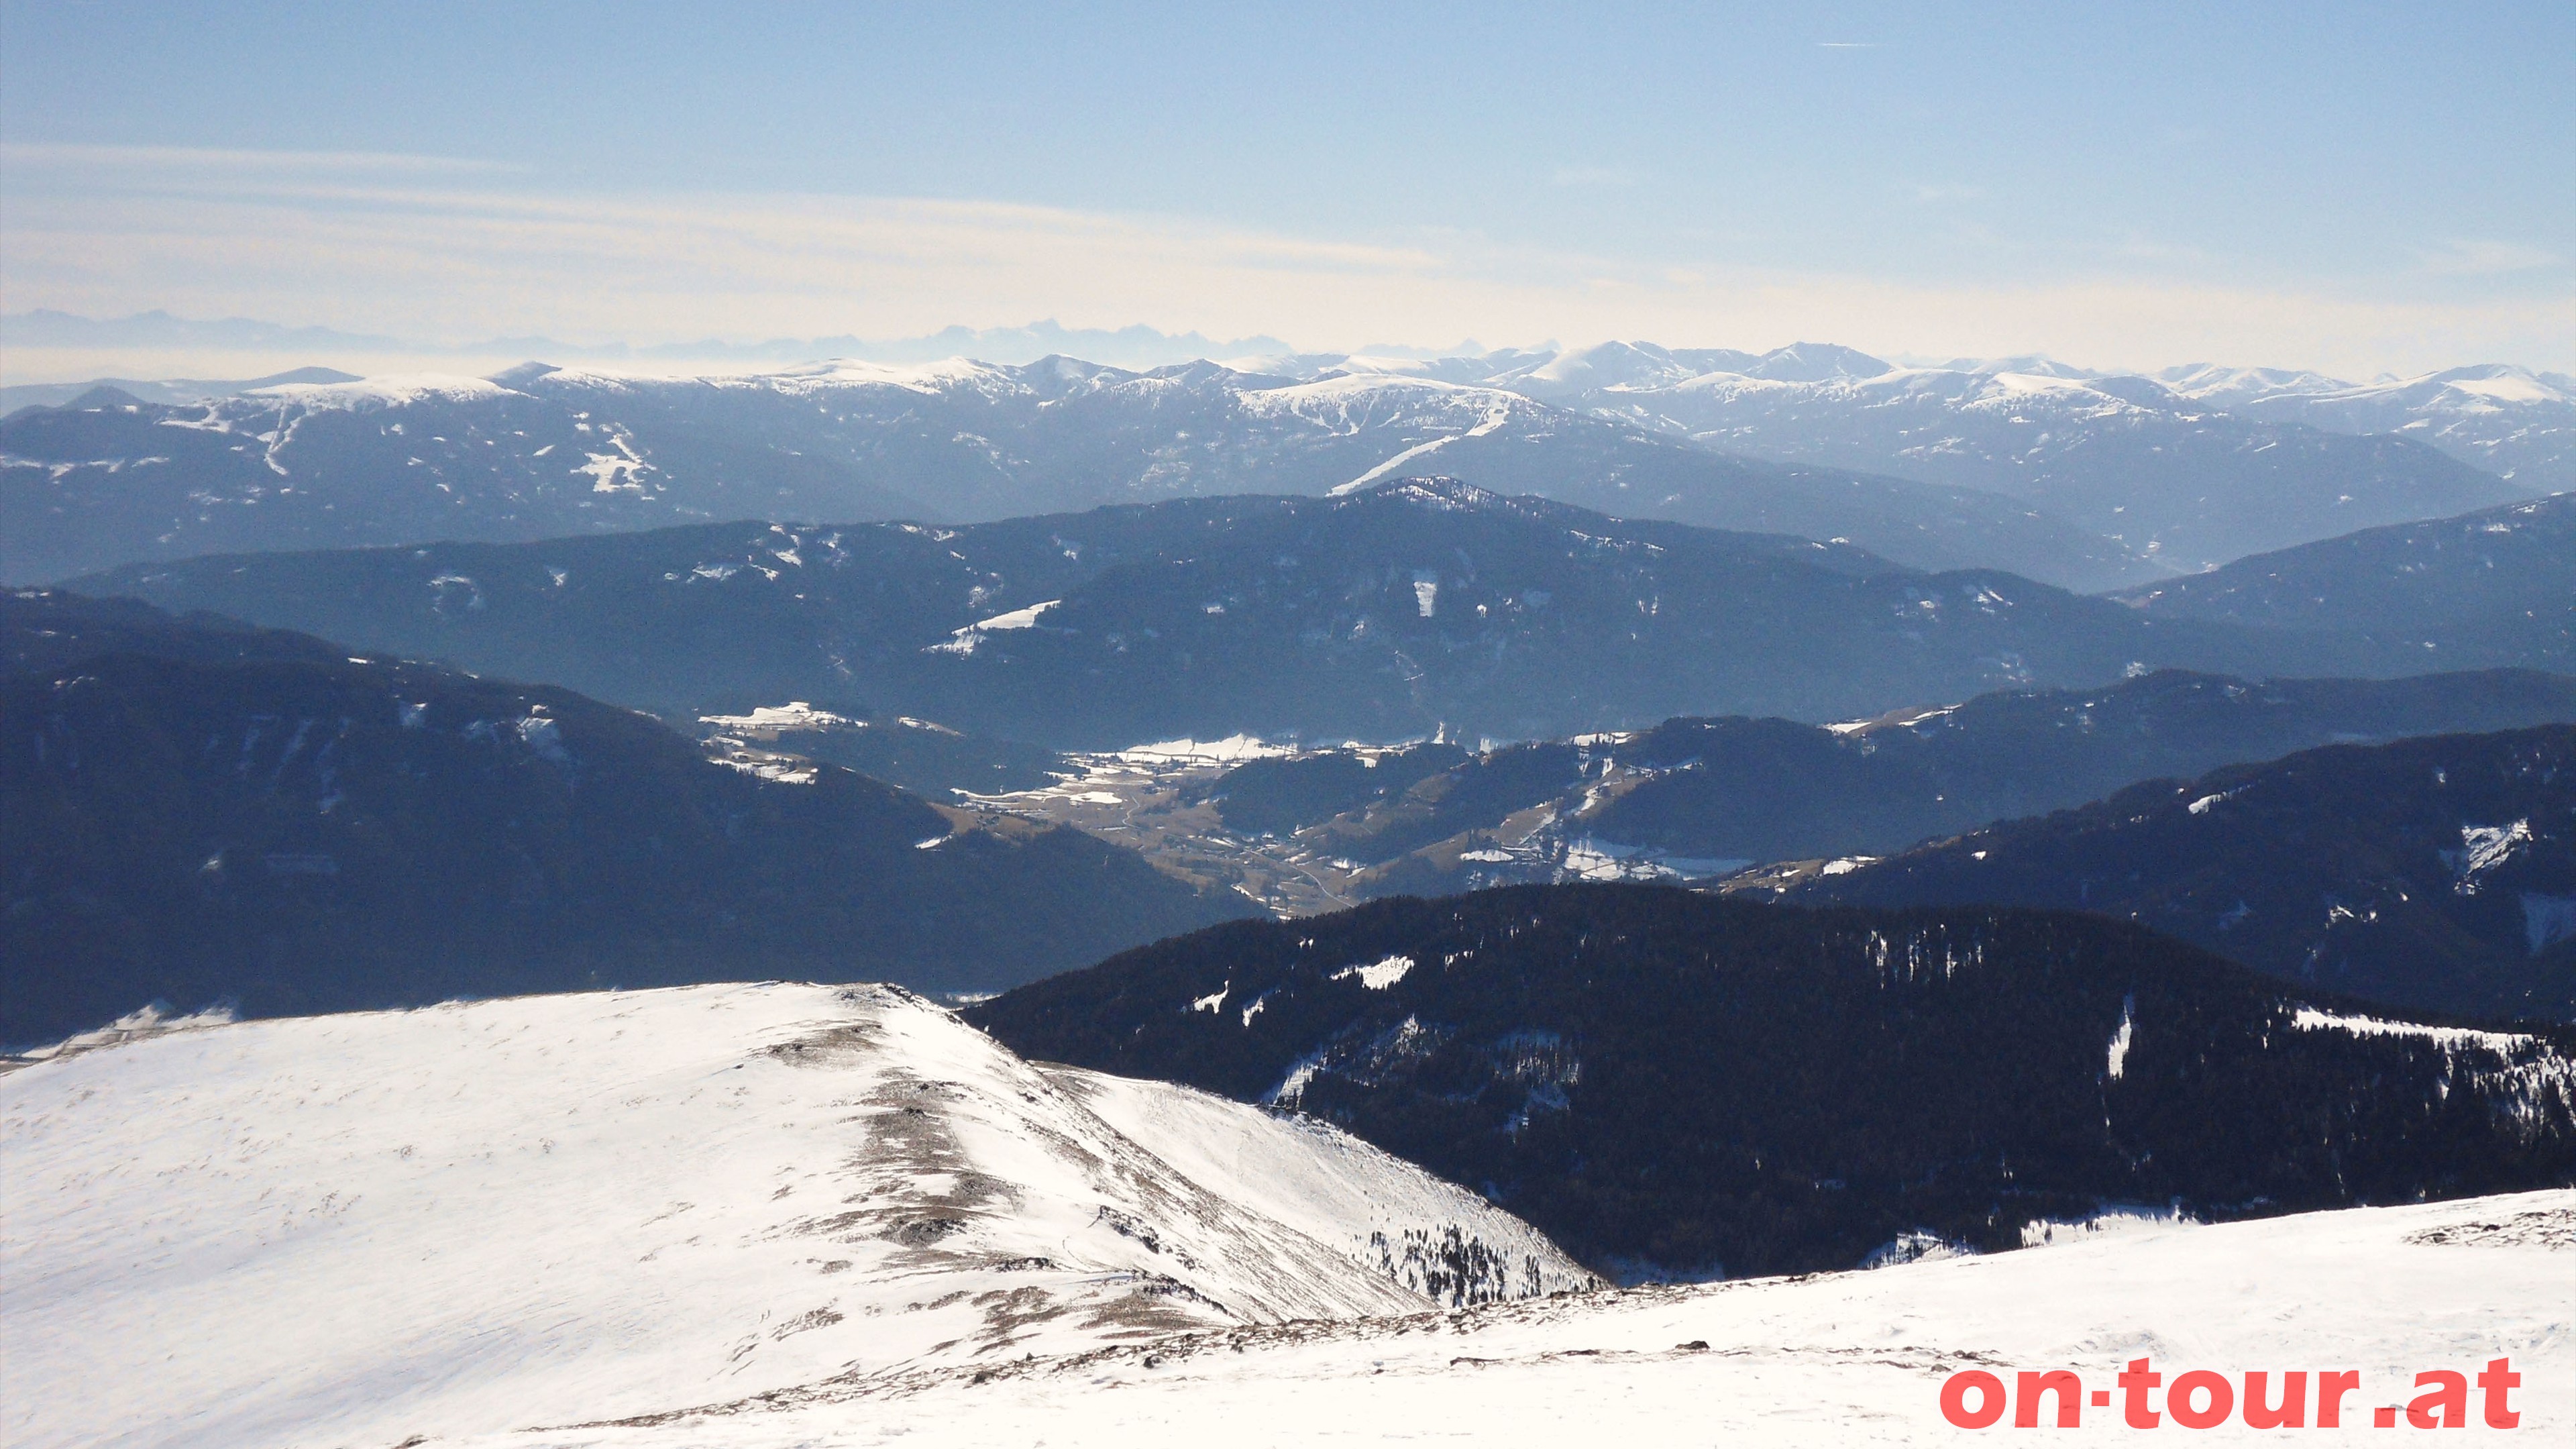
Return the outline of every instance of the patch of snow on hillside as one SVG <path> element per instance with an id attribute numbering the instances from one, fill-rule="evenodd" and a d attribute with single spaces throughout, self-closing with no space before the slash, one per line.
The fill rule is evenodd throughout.
<path id="1" fill-rule="evenodd" d="M 646 462 L 622 433 L 610 435 L 609 441 L 618 451 L 614 453 L 585 452 L 587 462 L 570 469 L 575 474 L 588 476 L 593 479 L 592 491 L 596 493 L 627 492 L 641 494 L 646 490 L 642 475 L 659 470 Z"/>
<path id="2" fill-rule="evenodd" d="M 1975 1256 L 1976 1250 L 1964 1243 L 1945 1240 L 1927 1232 L 1908 1231 L 1873 1250 L 1862 1259 L 1862 1270 L 1873 1271 L 1900 1266 Z"/>
<path id="3" fill-rule="evenodd" d="M 232 1024 L 235 1018 L 232 1008 L 218 1005 L 198 1012 L 175 1014 L 157 1004 L 145 1006 L 106 1025 L 15 1056 L 0 1057 L 0 1073 L 107 1047 L 117 1046 L 171 1033 L 201 1030 Z"/>
<path id="4" fill-rule="evenodd" d="M 2503 1055 L 2515 1053 L 2541 1045 L 2538 1039 L 2530 1035 L 2392 1021 L 2362 1016 L 2327 1012 L 2314 1007 L 2300 1006 L 2293 1015 L 2293 1025 L 2299 1030 L 2338 1030 L 2357 1036 L 2383 1036 L 2421 1039 L 2449 1048 L 2473 1047 Z"/>
<path id="5" fill-rule="evenodd" d="M 1037 628 L 1039 620 L 1046 612 L 1061 605 L 1062 600 L 1050 600 L 1000 614 L 952 631 L 950 639 L 926 647 L 922 652 L 972 655 L 987 634 Z"/>
<path id="6" fill-rule="evenodd" d="M 2576 1113 L 2576 1061 L 2535 1035 L 2395 1022 L 2300 1007 L 2294 1012 L 2293 1025 L 2300 1030 L 2341 1030 L 2355 1035 L 2418 1039 L 2443 1052 L 2446 1090 L 2466 1090 L 2485 1100 L 2491 1109 L 2513 1120 L 2526 1138 L 2548 1121 Z"/>
<path id="7" fill-rule="evenodd" d="M 2036 1219 L 2023 1224 L 2020 1243 L 2026 1248 L 2075 1244 L 2115 1236 L 2134 1236 L 2197 1226 L 2173 1208 L 2138 1205 L 2109 1205 L 2090 1215 L 2072 1219 Z"/>
<path id="8" fill-rule="evenodd" d="M 1359 491 L 1419 458 L 1427 456 L 1461 437 L 1473 438 L 1490 435 L 1508 423 L 1512 415 L 1510 400 L 1498 398 L 1489 403 L 1482 419 L 1460 433 L 1443 435 L 1409 447 L 1391 456 L 1354 479 L 1328 489 L 1327 496 L 1340 497 Z"/>
<path id="9" fill-rule="evenodd" d="M 415 405 L 426 402 L 467 403 L 488 401 L 515 395 L 514 390 L 481 378 L 424 373 L 420 374 L 390 374 L 348 382 L 283 384 L 240 394 L 241 400 L 249 403 L 290 404 L 314 411 L 344 410 Z"/>
<path id="10" fill-rule="evenodd" d="M 1452 1228 L 1499 1259 L 1499 1272 L 1480 1281 L 1453 1275 L 1437 1287 L 1425 1282 L 1421 1263 L 1380 1262 L 1380 1268 L 1441 1303 L 1455 1305 L 1586 1289 L 1598 1284 L 1542 1235 L 1463 1189 L 1406 1164 L 1392 1164 L 1383 1154 L 1315 1118 L 1287 1118 L 1190 1088 L 1049 1066 L 1048 1077 L 1133 1142 L 1145 1144 L 1183 1176 L 1229 1202 L 1259 1203 L 1265 1216 L 1360 1259 L 1377 1262 L 1383 1255 L 1371 1240 L 1399 1240 L 1410 1232 L 1442 1237 Z"/>
<path id="11" fill-rule="evenodd" d="M 1357 492 L 1418 458 L 1426 456 L 1453 441 L 1457 435 L 1444 435 L 1409 447 L 1389 457 L 1357 477 L 1328 489 L 1327 496 L 1338 497 Z"/>
<path id="12" fill-rule="evenodd" d="M 2514 854 L 2534 839 L 2528 818 L 2503 826 L 2461 826 L 2461 850 L 2441 852 L 2441 858 L 2454 869 L 2456 894 L 2475 895 L 2480 888 L 2479 877 L 2510 860 Z"/>
<path id="13" fill-rule="evenodd" d="M 987 632 L 1016 630 L 1034 628 L 1042 615 L 1061 604 L 1062 600 L 1048 600 L 1019 609 L 999 614 L 970 626 L 974 630 Z"/>
<path id="14" fill-rule="evenodd" d="M 720 741 L 706 754 L 710 762 L 758 778 L 780 783 L 809 786 L 818 783 L 821 767 L 801 757 L 759 751 Z"/>
<path id="15" fill-rule="evenodd" d="M 2126 1059 L 2133 1039 L 2135 998 L 2133 994 L 2124 997 L 2121 1017 L 2115 1032 L 2108 1042 L 2106 1056 L 2106 1073 L 2110 1080 L 2120 1080 L 2124 1075 Z"/>
<path id="16" fill-rule="evenodd" d="M 1330 979 L 1337 981 L 1357 977 L 1365 988 L 1371 990 L 1386 990 L 1398 983 L 1413 969 L 1415 963 L 1410 956 L 1394 954 L 1373 963 L 1349 965 L 1335 972 Z"/>
<path id="17" fill-rule="evenodd" d="M 1648 881 L 1672 878 L 1678 873 L 1662 864 L 1652 848 L 1586 836 L 1566 841 L 1557 871 L 1562 879 L 1593 881 Z"/>
<path id="18" fill-rule="evenodd" d="M 816 708 L 804 701 L 792 701 L 782 706 L 755 706 L 749 715 L 700 715 L 700 723 L 727 730 L 774 735 L 779 732 L 815 732 L 866 727 L 866 722 Z"/>
<path id="19" fill-rule="evenodd" d="M 1138 745 L 1114 752 L 1116 758 L 1138 764 L 1194 762 L 1228 763 L 1296 754 L 1296 747 L 1270 744 L 1255 736 L 1238 734 L 1212 741 L 1177 739 Z"/>

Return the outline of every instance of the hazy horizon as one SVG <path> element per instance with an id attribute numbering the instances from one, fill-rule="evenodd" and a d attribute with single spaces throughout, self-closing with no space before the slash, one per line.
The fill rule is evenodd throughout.
<path id="1" fill-rule="evenodd" d="M 1168 334 L 1141 323 L 1117 328 L 1067 328 L 1047 317 L 1016 326 L 975 329 L 959 324 L 910 337 L 710 338 L 692 342 L 638 344 L 619 339 L 489 338 L 453 344 L 351 333 L 322 326 L 291 328 L 257 318 L 177 318 L 161 309 L 122 318 L 87 318 L 43 310 L 0 315 L 0 385 L 13 390 L 119 379 L 142 381 L 239 381 L 317 367 L 372 377 L 416 373 L 485 376 L 530 362 L 649 377 L 762 372 L 837 360 L 902 365 L 965 359 L 1002 366 L 1022 365 L 1054 354 L 1136 371 L 1200 360 L 1239 364 L 1289 356 L 1444 359 L 1512 352 L 1570 352 L 1618 342 L 1681 349 L 1727 347 L 1725 343 L 1678 343 L 1653 336 L 1570 341 L 1551 338 L 1488 344 L 1472 337 L 1446 347 L 1380 342 L 1310 348 L 1268 335 L 1218 340 L 1196 333 Z M 2201 357 L 2124 368 L 2097 366 L 2085 358 L 2026 353 L 2003 357 L 1941 356 L 1893 352 L 1869 354 L 1898 368 L 1984 367 L 2031 358 L 2095 373 L 2150 375 L 2201 365 L 2262 368 L 2261 361 Z M 2418 377 L 2439 368 L 2404 374 L 2386 372 L 2338 379 L 2358 384 Z M 2510 357 L 2457 358 L 2450 366 L 2525 365 Z M 1780 345 L 1844 345 L 1829 337 L 1803 337 Z M 131 341 L 157 333 L 198 340 Z M 61 338 L 85 333 L 104 340 L 65 343 Z M 32 329 L 41 341 L 20 341 Z"/>
<path id="2" fill-rule="evenodd" d="M 2257 12 L 2193 5 L 2118 16 L 2011 7 L 1964 27 L 1942 12 L 1879 5 L 1778 12 L 1596 11 L 1579 26 L 1538 8 L 1314 9 L 1290 18 L 1148 6 L 1044 13 L 966 8 L 711 13 L 659 5 L 440 9 L 0 5 L 14 81 L 0 100 L 0 291 L 10 312 L 251 318 L 435 343 L 532 336 L 649 347 L 706 338 L 905 337 L 1056 319 L 1068 328 L 1277 337 L 1309 350 L 1629 339 L 1762 350 L 1803 338 L 1916 357 L 2047 355 L 2126 370 L 2205 360 L 2373 377 L 2483 361 L 2576 369 L 2576 147 L 2576 89 L 2563 84 L 2576 12 L 2532 4 L 2461 19 L 2395 8 Z"/>

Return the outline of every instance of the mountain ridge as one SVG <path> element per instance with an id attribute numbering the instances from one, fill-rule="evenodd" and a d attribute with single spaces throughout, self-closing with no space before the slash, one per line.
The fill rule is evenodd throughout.
<path id="1" fill-rule="evenodd" d="M 2334 745 L 2180 780 L 2144 781 L 2086 806 L 1993 825 L 1828 876 L 1800 870 L 1777 884 L 1748 878 L 1744 890 L 1778 889 L 1789 899 L 1890 905 L 1964 901 L 2091 910 L 2138 921 L 2288 981 L 2415 1008 L 2558 1021 L 2576 1020 L 2576 722 L 2483 734 L 2438 735 L 2374 745 Z"/>
<path id="2" fill-rule="evenodd" d="M 1196 789 L 1227 827 L 1366 866 L 1341 889 L 1362 895 L 1441 894 L 1517 882 L 1574 879 L 1710 879 L 1766 862 L 1894 854 L 1923 841 L 2095 801 L 2136 783 L 2282 757 L 2312 747 L 2576 722 L 2576 678 L 2522 670 L 2428 676 L 2386 681 L 2273 679 L 2265 682 L 2166 670 L 2087 690 L 2016 690 L 1824 727 L 1753 718 L 1673 719 L 1643 730 L 1504 746 L 1480 754 L 1438 743 L 1383 750 L 1344 749 L 1248 762 Z"/>
<path id="3" fill-rule="evenodd" d="M 123 562 L 249 548 L 397 544 L 437 538 L 509 541 L 728 518 L 977 521 L 1179 497 L 1328 492 L 1438 454 L 1439 471 L 1471 475 L 1505 493 L 1540 493 L 1613 514 L 1856 542 L 1904 562 L 1936 568 L 1995 565 L 2095 589 L 2161 575 L 2118 545 L 1997 494 L 1862 473 L 1736 458 L 1491 387 L 1400 377 L 1275 378 L 1202 362 L 1139 373 L 1053 356 L 1019 368 L 967 362 L 822 364 L 767 373 L 660 379 L 532 364 L 490 378 L 406 377 L 275 388 L 183 406 L 142 403 L 23 411 L 0 423 L 0 575 L 41 582 Z"/>
<path id="4" fill-rule="evenodd" d="M 1980 1247 L 2019 1243 L 2027 1220 L 2091 1215 L 2107 1201 L 2161 1203 L 2221 1217 L 2565 1182 L 2576 1167 L 2576 1038 L 2560 1027 L 2489 1033 L 2368 1014 L 2326 994 L 2299 990 L 2123 921 L 2001 908 L 1783 909 L 1651 886 L 1519 886 L 1442 899 L 1392 898 L 1328 916 L 1234 923 L 1137 950 L 966 1008 L 965 1016 L 1020 1053 L 1300 1108 L 1486 1195 L 1617 1277 L 1749 1275 L 1849 1266 L 1906 1231 Z"/>
<path id="5" fill-rule="evenodd" d="M 288 636 L 162 623 L 59 595 L 0 595 L 0 637 L 21 640 L 0 680 L 0 948 L 0 1043 L 39 1041 L 112 1020 L 158 999 L 185 1009 L 224 999 L 257 1016 L 413 1004 L 460 996 L 777 975 L 892 975 L 932 990 L 988 989 L 1250 908 L 1157 873 L 1138 856 L 1080 833 L 944 809 L 840 767 L 744 755 L 717 762 L 655 720 L 551 686 L 520 686 Z"/>
<path id="6" fill-rule="evenodd" d="M 560 680 L 600 697 L 667 712 L 727 713 L 799 699 L 846 713 L 902 712 L 978 733 L 1053 747 L 1118 748 L 1149 740 L 1248 734 L 1398 739 L 1449 729 L 1519 739 L 1649 723 L 1679 714 L 1762 713 L 1833 719 L 2020 682 L 2087 683 L 2165 664 L 2258 673 L 2408 669 L 2412 656 L 2218 623 L 2166 619 L 1993 572 L 1916 575 L 1849 546 L 1606 517 L 1559 501 L 1504 497 L 1452 480 L 1387 480 L 1346 496 L 1192 499 L 956 527 L 723 525 L 547 541 L 222 557 L 130 568 L 79 582 L 84 590 L 199 608 L 509 675 Z M 641 629 L 657 641 L 649 659 L 632 645 Z"/>

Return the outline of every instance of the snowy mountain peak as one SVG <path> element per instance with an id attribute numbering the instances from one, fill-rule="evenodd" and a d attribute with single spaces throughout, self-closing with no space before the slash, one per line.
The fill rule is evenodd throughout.
<path id="1" fill-rule="evenodd" d="M 532 359 L 490 375 L 487 380 L 505 388 L 516 390 L 563 369 L 555 365 Z"/>
<path id="2" fill-rule="evenodd" d="M 509 395 L 514 389 L 489 379 L 432 373 L 383 375 L 350 382 L 281 384 L 244 394 L 242 400 L 252 408 L 288 405 L 314 411 L 383 409 L 416 405 L 424 402 L 471 403 L 493 400 Z"/>
<path id="3" fill-rule="evenodd" d="M 1798 342 L 1768 352 L 1745 374 L 1773 381 L 1796 382 L 1823 382 L 1849 378 L 1870 378 L 1892 371 L 1890 364 L 1860 351 L 1834 344 Z"/>
<path id="4" fill-rule="evenodd" d="M 2164 368 L 2151 375 L 2183 397 L 2228 405 L 2275 394 L 2292 393 L 2310 394 L 2345 390 L 2349 383 L 2310 371 L 2267 368 L 2241 368 L 2201 363 Z"/>
<path id="5" fill-rule="evenodd" d="M 1516 384 L 1540 395 L 1589 389 L 1664 386 L 1688 376 L 1694 371 L 1664 348 L 1649 343 L 1610 341 L 1585 348 L 1561 352 L 1541 364 L 1511 373 Z"/>
<path id="6" fill-rule="evenodd" d="M 1030 1065 L 925 1000 L 893 988 L 761 984 L 463 1002 L 419 1011 L 262 1021 L 163 1034 L 46 1061 L 0 1075 L 0 1115 L 12 1147 L 0 1198 L 14 1303 L 0 1341 L 14 1379 L 91 1387 L 151 1379 L 153 1394 L 66 1393 L 42 1425 L 12 1411 L 13 1440 L 71 1443 L 61 1425 L 122 1415 L 135 1431 L 191 1403 L 186 1443 L 396 1443 L 433 1401 L 450 1433 L 738 1405 L 770 1393 L 849 1391 L 1179 1331 L 1403 1313 L 1585 1287 L 1593 1280 L 1519 1220 L 1341 1133 L 1168 1085 Z M 214 1323 L 229 1324 L 225 1352 L 198 1352 Z"/>

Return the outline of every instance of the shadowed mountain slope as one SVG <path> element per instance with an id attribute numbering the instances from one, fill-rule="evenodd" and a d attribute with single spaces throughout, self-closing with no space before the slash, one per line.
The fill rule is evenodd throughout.
<path id="1" fill-rule="evenodd" d="M 2079 809 L 2001 823 L 1848 872 L 1795 885 L 1792 898 L 1886 905 L 1972 902 L 2078 908 L 2125 916 L 2294 982 L 2422 1009 L 2576 1020 L 2576 725 L 2555 725 L 2493 734 L 2434 736 L 2373 747 L 2336 746 L 2212 772 L 2194 780 L 2146 782 Z"/>
<path id="2" fill-rule="evenodd" d="M 95 1025 L 160 999 L 186 1009 L 229 998 L 250 1014 L 304 1013 L 577 988 L 803 975 L 834 980 L 894 978 L 934 990 L 994 989 L 1248 909 L 1235 899 L 1202 895 L 1123 851 L 1071 830 L 978 821 L 835 766 L 773 770 L 770 778 L 717 764 L 655 720 L 550 687 L 511 685 L 390 658 L 358 659 L 296 636 L 250 636 L 267 657 L 208 658 L 244 635 L 139 627 L 131 606 L 109 606 L 98 629 L 88 600 L 0 596 L 0 628 L 22 659 L 32 634 L 57 658 L 0 676 L 0 1039 L 25 1044 Z M 66 651 L 58 640 L 87 630 L 100 652 Z"/>
<path id="3" fill-rule="evenodd" d="M 2151 1202 L 2222 1217 L 2563 1183 L 2576 1168 L 2576 1071 L 2565 1032 L 2481 1033 L 2376 1021 L 2123 921 L 1993 908 L 1810 911 L 1714 899 L 1667 887 L 1525 886 L 1436 900 L 1401 898 L 1292 922 L 1238 922 L 1135 951 L 969 1008 L 968 1017 L 1023 1054 L 1297 1107 L 1486 1194 L 1595 1264 L 1631 1277 L 1668 1273 L 1744 1275 L 1846 1266 L 1913 1233 L 1989 1246 L 2019 1244 L 2027 1223 L 2089 1215 L 2106 1202 Z"/>
<path id="4" fill-rule="evenodd" d="M 1452 480 L 1416 478 L 1336 497 L 1195 499 L 943 529 L 896 523 L 819 527 L 737 524 L 542 542 L 218 557 L 116 571 L 80 587 L 228 614 L 513 677 L 553 679 L 603 698 L 668 712 L 715 713 L 801 700 L 849 714 L 912 714 L 967 731 L 1055 747 L 1116 746 L 1186 734 L 1398 739 L 1433 734 L 1525 738 L 1640 725 L 1681 714 L 1747 713 L 1831 720 L 2023 683 L 2089 685 L 2138 667 L 2181 666 L 2259 674 L 2412 670 L 2412 655 L 2151 615 L 1998 573 L 1915 574 L 1855 548 L 1614 518 L 1537 498 L 1505 498 Z"/>

